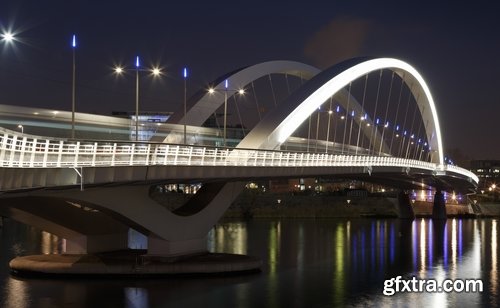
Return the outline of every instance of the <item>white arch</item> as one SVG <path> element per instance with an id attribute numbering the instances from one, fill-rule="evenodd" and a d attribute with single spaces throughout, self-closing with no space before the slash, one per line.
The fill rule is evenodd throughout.
<path id="1" fill-rule="evenodd" d="M 278 61 L 268 61 L 243 68 L 229 73 L 217 79 L 214 89 L 225 90 L 225 81 L 227 78 L 229 86 L 227 90 L 227 96 L 228 98 L 236 94 L 237 90 L 264 76 L 271 74 L 287 74 L 309 80 L 321 71 L 313 66 L 294 61 L 276 60 Z M 202 89 L 201 91 L 194 95 L 188 104 L 188 108 L 185 119 L 183 110 L 176 111 L 168 121 L 170 123 L 185 124 L 191 126 L 201 126 L 224 102 L 224 91 L 217 91 L 211 94 L 206 91 L 206 89 Z M 354 96 L 353 96 L 346 89 L 338 94 L 337 100 L 344 109 L 347 109 L 347 102 L 349 96 L 350 104 L 350 109 L 353 109 L 357 115 L 361 115 L 366 113 Z M 171 132 L 167 137 L 162 140 L 166 143 L 182 143 L 183 136 L 179 133 Z M 371 132 L 371 128 L 362 125 L 362 131 L 366 136 L 370 136 Z M 376 131 L 376 146 L 377 148 L 382 140 L 380 132 Z M 353 120 L 360 126 L 360 117 L 358 116 Z M 373 125 L 373 120 L 368 118 L 364 121 Z M 388 149 L 387 145 L 384 142 L 383 146 L 384 152 Z"/>
<path id="2" fill-rule="evenodd" d="M 286 74 L 302 78 L 308 80 L 320 72 L 320 70 L 312 66 L 298 62 L 292 61 L 269 61 L 246 67 L 226 75 L 219 78 L 214 86 L 215 89 L 224 90 L 225 88 L 224 83 L 227 78 L 229 86 L 227 90 L 227 98 L 233 96 L 239 89 L 264 76 L 271 74 Z M 193 97 L 193 101 L 189 102 L 188 109 L 185 120 L 183 110 L 176 111 L 168 122 L 170 123 L 185 124 L 195 126 L 201 126 L 224 102 L 224 93 L 220 91 L 210 94 L 204 89 L 203 89 Z"/>
<path id="3" fill-rule="evenodd" d="M 428 141 L 432 150 L 437 150 L 439 164 L 444 165 L 441 133 L 436 108 L 430 91 L 422 76 L 410 65 L 400 60 L 389 58 L 369 59 L 371 60 L 355 59 L 341 63 L 323 72 L 310 81 L 314 89 L 309 92 L 300 93 L 291 99 L 296 101 L 289 102 L 265 117 L 241 142 L 237 147 L 244 148 L 251 148 L 274 149 L 285 141 L 307 118 L 311 114 L 330 97 L 340 91 L 351 82 L 373 71 L 383 69 L 391 69 L 410 84 L 410 89 L 415 98 L 424 122 Z"/>

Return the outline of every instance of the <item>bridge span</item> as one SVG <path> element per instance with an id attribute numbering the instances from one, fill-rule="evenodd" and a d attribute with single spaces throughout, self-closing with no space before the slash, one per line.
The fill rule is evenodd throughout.
<path id="1" fill-rule="evenodd" d="M 127 248 L 127 229 L 132 228 L 148 236 L 148 253 L 153 255 L 176 256 L 205 251 L 207 233 L 242 190 L 246 182 L 257 179 L 312 177 L 330 176 L 376 183 L 400 189 L 400 210 L 402 217 L 412 218 L 408 192 L 413 189 L 432 189 L 436 191 L 434 217 L 442 219 L 446 216 L 442 191 L 474 192 L 479 178 L 469 171 L 445 162 L 437 112 L 428 88 L 420 74 L 406 63 L 393 59 L 353 59 L 319 73 L 308 66 L 298 66 L 311 78 L 280 105 L 269 111 L 235 147 L 211 145 L 197 145 L 188 138 L 187 143 L 179 144 L 180 125 L 185 124 L 195 129 L 222 105 L 221 97 L 204 96 L 190 105 L 195 116 L 174 116 L 169 124 L 172 129 L 161 142 L 136 142 L 117 140 L 70 139 L 23 134 L 6 129 L 0 130 L 0 215 L 20 220 L 67 239 L 66 253 L 91 253 Z M 308 152 L 292 151 L 282 147 L 293 139 L 292 135 L 309 117 L 309 132 L 311 128 L 311 115 L 318 111 L 317 122 L 319 128 L 321 105 L 330 102 L 328 126 L 334 113 L 333 97 L 338 97 L 337 117 L 344 128 L 342 141 L 326 138 L 324 151 Z M 365 79 L 365 93 L 368 73 L 380 71 L 379 89 L 384 68 L 391 70 L 393 79 L 398 75 L 401 84 L 400 97 L 394 119 L 391 133 L 389 133 L 390 100 L 393 84 L 391 80 L 387 107 L 378 108 L 378 89 L 374 112 L 368 108 L 364 94 L 360 104 L 350 93 L 351 85 L 357 79 Z M 172 212 L 148 198 L 148 192 L 151 185 L 184 181 L 202 181 L 203 187 L 185 204 Z M 297 75 L 298 71 L 292 68 L 284 70 L 289 63 L 267 64 L 236 72 L 234 79 L 247 84 L 259 76 L 258 69 L 285 71 Z M 408 104 L 413 96 L 413 120 L 398 115 L 404 86 L 408 90 Z M 416 133 L 407 133 L 403 126 L 408 122 Z M 415 114 L 420 114 L 421 120 L 415 121 Z M 310 139 L 304 139 L 309 150 Z"/>

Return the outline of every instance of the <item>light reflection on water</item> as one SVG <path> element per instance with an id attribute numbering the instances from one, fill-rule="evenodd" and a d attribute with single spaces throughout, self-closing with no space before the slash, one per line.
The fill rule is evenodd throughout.
<path id="1" fill-rule="evenodd" d="M 202 278 L 180 278 L 121 280 L 72 280 L 70 284 L 60 280 L 22 279 L 9 276 L 8 261 L 18 254 L 52 253 L 61 252 L 62 240 L 52 235 L 9 221 L 0 230 L 0 287 L 0 306 L 17 307 L 74 305 L 84 307 L 104 303 L 108 306 L 143 307 L 180 306 L 184 307 L 209 306 L 229 306 L 252 307 L 263 304 L 270 307 L 289 306 L 331 306 L 368 305 L 389 306 L 414 304 L 441 307 L 458 305 L 471 306 L 498 305 L 498 222 L 494 219 L 449 219 L 446 223 L 424 219 L 409 221 L 390 219 L 369 220 L 365 219 L 343 220 L 296 219 L 292 220 L 268 220 L 234 221 L 217 224 L 208 235 L 208 250 L 213 251 L 253 255 L 263 258 L 262 273 L 241 276 Z M 431 279 L 482 278 L 484 285 L 484 293 L 401 293 L 390 297 L 382 296 L 383 280 L 398 276 Z"/>

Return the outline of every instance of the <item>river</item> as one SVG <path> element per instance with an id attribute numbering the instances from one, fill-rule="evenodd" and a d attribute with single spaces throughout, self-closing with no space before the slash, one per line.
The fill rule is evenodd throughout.
<path id="1" fill-rule="evenodd" d="M 156 278 L 152 279 L 79 279 L 18 278 L 9 274 L 8 261 L 18 255 L 61 252 L 61 240 L 55 236 L 7 219 L 0 231 L 0 307 L 30 307 L 292 307 L 401 306 L 444 307 L 448 306 L 479 307 L 499 305 L 498 238 L 499 221 L 495 219 L 448 219 L 445 224 L 419 218 L 411 222 L 395 219 L 255 219 L 248 221 L 225 221 L 215 226 L 208 235 L 208 249 L 212 251 L 253 255 L 263 259 L 262 272 L 236 276 Z M 410 292 L 396 293 L 392 296 L 383 295 L 384 280 L 398 276 L 408 280 L 414 277 L 441 281 L 445 279 L 482 279 L 483 292 L 422 293 Z"/>

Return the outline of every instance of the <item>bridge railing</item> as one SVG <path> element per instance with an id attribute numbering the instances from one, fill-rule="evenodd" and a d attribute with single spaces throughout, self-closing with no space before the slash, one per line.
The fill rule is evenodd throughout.
<path id="1" fill-rule="evenodd" d="M 454 166 L 439 166 L 433 163 L 402 158 L 382 156 L 343 155 L 320 153 L 287 152 L 281 151 L 228 148 L 154 143 L 75 141 L 39 138 L 32 136 L 18 135 L 14 133 L 5 132 L 0 137 L 0 167 L 32 168 L 61 167 L 78 167 L 166 165 L 215 166 L 291 167 L 367 167 L 380 166 L 423 169 L 435 171 L 450 171 L 467 176 L 477 182 L 477 177 L 470 171 Z"/>

